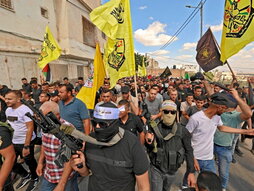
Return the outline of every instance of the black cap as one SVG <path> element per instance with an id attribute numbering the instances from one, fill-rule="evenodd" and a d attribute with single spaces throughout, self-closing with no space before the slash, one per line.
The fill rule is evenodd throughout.
<path id="1" fill-rule="evenodd" d="M 51 97 L 53 97 L 58 96 L 59 92 L 57 90 L 52 93 L 49 93 Z"/>
<path id="2" fill-rule="evenodd" d="M 130 90 L 129 86 L 125 86 L 121 87 L 121 92 L 124 93 L 129 93 L 130 91 Z"/>
<path id="3" fill-rule="evenodd" d="M 230 100 L 230 98 L 224 93 L 214 93 L 214 94 L 210 96 L 212 97 L 210 97 L 212 101 L 211 102 L 215 104 L 222 105 L 224 105 L 228 107 L 233 107 L 231 106 L 235 104 Z"/>
<path id="4" fill-rule="evenodd" d="M 214 82 L 214 85 L 219 87 L 224 90 L 229 91 L 229 89 L 225 86 L 222 84 L 218 82 Z"/>

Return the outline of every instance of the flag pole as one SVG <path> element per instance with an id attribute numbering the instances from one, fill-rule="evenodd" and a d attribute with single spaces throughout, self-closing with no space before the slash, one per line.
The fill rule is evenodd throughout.
<path id="1" fill-rule="evenodd" d="M 229 61 L 224 62 L 226 63 L 229 69 L 232 74 L 233 80 L 236 80 L 237 82 L 237 79 L 231 67 L 228 62 Z"/>
<path id="2" fill-rule="evenodd" d="M 136 70 L 135 73 L 134 78 L 135 90 L 136 98 L 138 98 L 137 89 L 137 83 L 136 74 Z"/>
<path id="3" fill-rule="evenodd" d="M 227 60 L 226 59 L 225 65 L 226 63 L 232 75 L 233 79 L 234 81 L 234 78 L 237 82 L 237 79 L 232 69 Z M 219 51 L 221 52 L 220 47 L 218 44 L 218 43 L 213 34 L 212 32 L 212 36 L 216 44 Z M 210 28 L 210 27 L 209 26 L 209 28 Z"/>

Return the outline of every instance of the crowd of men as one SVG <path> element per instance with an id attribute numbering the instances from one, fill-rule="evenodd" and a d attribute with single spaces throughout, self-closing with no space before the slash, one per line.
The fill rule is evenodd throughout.
<path id="1" fill-rule="evenodd" d="M 94 109 L 87 109 L 85 103 L 75 97 L 84 84 L 83 78 L 79 78 L 74 86 L 66 76 L 62 82 L 49 83 L 45 82 L 38 83 L 37 78 L 31 78 L 30 83 L 26 78 L 22 79 L 22 90 L 11 90 L 6 86 L 0 84 L 0 153 L 3 157 L 0 173 L 0 191 L 13 191 L 13 177 L 17 174 L 20 178 L 14 189 L 18 190 L 28 185 L 26 190 L 31 191 L 37 188 L 42 191 L 59 190 L 65 190 L 76 191 L 80 190 L 97 191 L 107 190 L 112 191 L 132 191 L 136 188 L 140 191 L 169 191 L 175 179 L 177 171 L 186 160 L 186 172 L 183 178 L 182 189 L 206 191 L 212 190 L 227 191 L 229 179 L 230 163 L 235 162 L 234 153 L 242 155 L 238 145 L 239 134 L 243 134 L 242 141 L 247 137 L 252 137 L 254 133 L 252 126 L 252 111 L 254 104 L 252 88 L 248 87 L 240 88 L 236 82 L 228 85 L 208 82 L 200 74 L 193 76 L 192 81 L 187 79 L 151 77 L 141 77 L 135 83 L 133 78 L 126 78 L 119 80 L 116 86 L 110 89 L 110 81 L 106 77 L 104 81 L 104 85 L 97 91 Z M 89 135 L 91 141 L 85 142 L 83 149 L 74 153 L 70 159 L 61 167 L 55 162 L 62 142 L 50 132 L 44 132 L 27 113 L 36 118 L 32 110 L 23 104 L 22 99 L 46 115 L 51 111 L 61 123 L 77 130 L 78 134 Z M 78 180 L 81 175 L 89 177 L 87 188 L 78 188 Z M 35 146 L 40 149 L 39 159 L 35 158 Z M 251 151 L 254 155 L 254 143 Z M 196 180 L 196 171 L 200 174 Z M 29 169 L 24 167 L 24 162 Z"/>

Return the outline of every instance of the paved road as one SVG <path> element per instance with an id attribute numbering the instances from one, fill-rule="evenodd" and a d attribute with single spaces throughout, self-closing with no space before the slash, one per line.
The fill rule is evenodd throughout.
<path id="1" fill-rule="evenodd" d="M 251 140 L 246 138 L 245 143 L 240 143 L 240 148 L 243 152 L 245 156 L 241 157 L 236 156 L 237 162 L 236 164 L 231 164 L 230 175 L 229 186 L 228 191 L 254 191 L 254 155 L 249 151 L 251 147 Z M 185 166 L 182 166 L 179 170 L 177 174 L 177 177 L 170 191 L 179 191 L 180 189 L 181 182 L 183 175 L 185 171 Z M 79 188 L 80 186 L 80 191 L 84 191 L 86 190 L 84 186 L 85 186 L 86 179 L 82 178 L 84 179 L 80 179 Z M 20 191 L 25 191 L 26 187 L 22 188 L 24 189 L 20 189 Z"/>

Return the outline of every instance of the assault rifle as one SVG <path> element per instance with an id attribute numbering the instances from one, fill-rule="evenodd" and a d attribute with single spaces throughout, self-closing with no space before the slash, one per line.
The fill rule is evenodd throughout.
<path id="1" fill-rule="evenodd" d="M 145 129 L 147 133 L 152 133 L 151 120 L 151 115 L 149 111 L 148 112 L 148 107 L 146 103 L 145 103 L 143 99 L 142 106 L 142 112 L 141 117 L 144 117 L 146 120 Z M 148 138 L 148 140 L 147 138 L 148 142 L 152 142 L 152 139 Z"/>
<path id="2" fill-rule="evenodd" d="M 68 162 L 71 157 L 71 155 L 76 154 L 76 151 L 78 151 L 82 149 L 83 145 L 83 141 L 63 132 L 63 131 L 60 130 L 61 123 L 53 113 L 51 112 L 45 115 L 38 109 L 29 104 L 28 102 L 22 99 L 21 102 L 28 107 L 33 111 L 34 115 L 32 115 L 28 111 L 25 115 L 30 118 L 41 128 L 44 133 L 48 133 L 52 134 L 56 137 L 61 141 L 61 145 L 56 155 L 56 157 L 55 164 L 61 168 L 63 168 L 65 162 Z M 79 168 L 83 168 L 83 164 L 78 164 L 77 167 Z"/>

